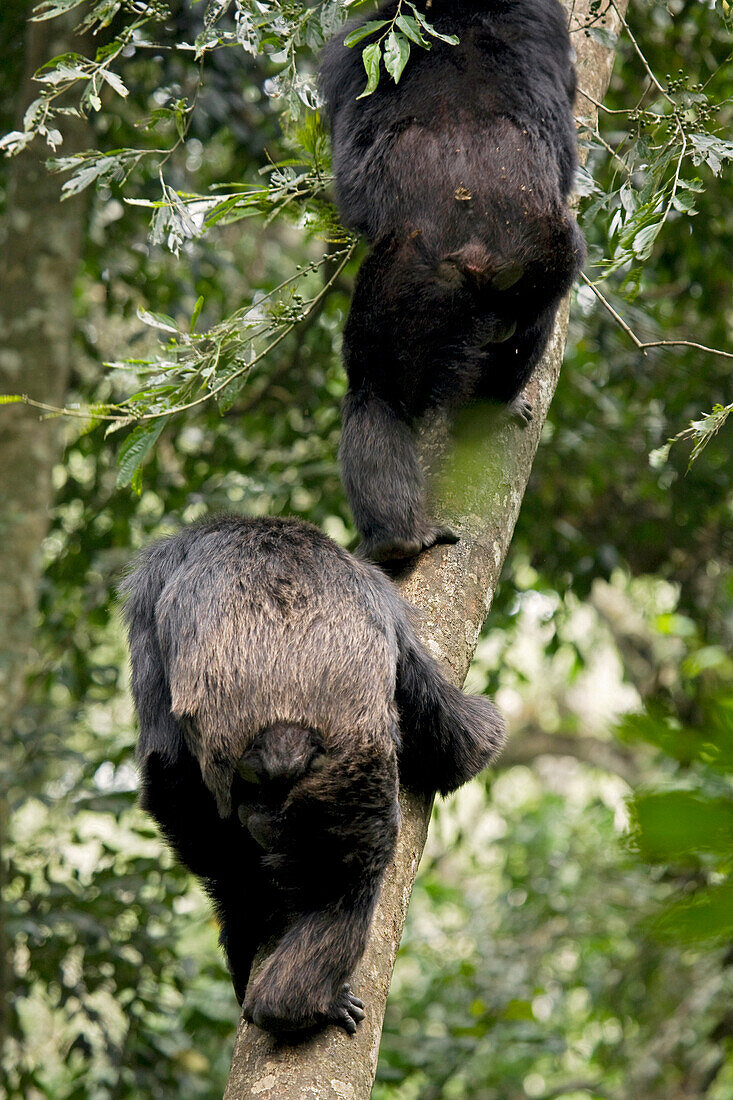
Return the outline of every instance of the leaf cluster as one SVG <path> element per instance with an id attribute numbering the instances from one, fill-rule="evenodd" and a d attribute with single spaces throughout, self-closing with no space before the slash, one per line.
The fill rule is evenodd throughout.
<path id="1" fill-rule="evenodd" d="M 351 49 L 367 38 L 374 39 L 362 48 L 362 58 L 367 77 L 367 85 L 358 98 L 363 98 L 372 94 L 378 87 L 383 67 L 395 84 L 399 82 L 410 56 L 411 44 L 427 50 L 431 48 L 436 39 L 451 45 L 457 45 L 459 40 L 455 35 L 446 35 L 437 30 L 414 4 L 399 0 L 394 16 L 389 20 L 368 20 L 346 36 L 343 43 Z M 409 8 L 413 14 L 405 14 L 402 8 Z"/>

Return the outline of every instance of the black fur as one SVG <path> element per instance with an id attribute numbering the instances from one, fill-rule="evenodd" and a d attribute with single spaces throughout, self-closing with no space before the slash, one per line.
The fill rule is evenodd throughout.
<path id="1" fill-rule="evenodd" d="M 583 263 L 585 242 L 566 205 L 576 166 L 576 140 L 571 108 L 576 88 L 565 15 L 557 0 L 454 0 L 416 1 L 439 32 L 460 37 L 456 46 L 435 40 L 429 52 L 415 45 L 398 85 L 383 71 L 377 91 L 361 100 L 366 78 L 360 54 L 369 37 L 351 49 L 343 45 L 344 36 L 365 20 L 354 21 L 322 51 L 321 84 L 331 128 L 337 202 L 344 224 L 364 234 L 372 249 L 360 269 L 344 337 L 344 358 L 349 381 L 340 454 L 345 486 L 367 554 L 377 560 L 411 556 L 437 541 L 449 541 L 450 533 L 431 524 L 425 516 L 423 477 L 412 431 L 416 419 L 433 406 L 456 406 L 477 397 L 507 402 L 525 421 L 532 412 L 521 392 L 547 345 L 557 308 Z M 397 10 L 395 0 L 389 0 L 367 19 L 391 19 Z"/>
<path id="2" fill-rule="evenodd" d="M 346 984 L 363 951 L 382 876 L 392 854 L 398 830 L 398 777 L 419 790 L 448 792 L 471 778 L 495 756 L 503 741 L 503 722 L 488 698 L 466 696 L 448 683 L 416 638 L 408 606 L 380 570 L 354 558 L 310 525 L 291 520 L 220 517 L 187 529 L 145 550 L 124 586 L 132 661 L 132 688 L 139 716 L 142 801 L 183 863 L 204 882 L 215 906 L 236 994 L 248 1018 L 271 1031 L 288 1033 L 333 1022 L 353 1033 L 364 1012 Z M 254 952 L 277 929 L 273 950 L 247 988 Z"/>

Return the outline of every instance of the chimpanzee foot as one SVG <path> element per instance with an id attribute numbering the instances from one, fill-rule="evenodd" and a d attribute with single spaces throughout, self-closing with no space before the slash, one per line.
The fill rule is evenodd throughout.
<path id="1" fill-rule="evenodd" d="M 459 535 L 454 532 L 449 526 L 436 526 L 429 529 L 422 541 L 422 550 L 428 549 L 434 545 L 441 544 L 447 544 L 452 545 L 457 543 L 460 539 Z"/>
<path id="2" fill-rule="evenodd" d="M 418 554 L 423 548 L 422 542 L 417 539 L 407 539 L 391 538 L 393 539 L 373 540 L 365 539 L 358 548 L 363 556 L 376 563 L 381 563 L 412 558 Z"/>
<path id="3" fill-rule="evenodd" d="M 517 420 L 522 426 L 528 426 L 531 422 L 533 418 L 533 408 L 532 404 L 526 396 L 521 393 L 509 403 L 508 408 L 511 416 Z"/>
<path id="4" fill-rule="evenodd" d="M 377 563 L 384 563 L 409 559 L 437 544 L 456 544 L 459 540 L 459 536 L 450 528 L 446 526 L 434 526 L 426 529 L 420 538 L 406 539 L 395 538 L 380 540 L 365 540 L 360 545 L 359 550 L 362 555 Z"/>
<path id="5" fill-rule="evenodd" d="M 298 1009 L 288 1003 L 268 1002 L 258 996 L 257 990 L 252 991 L 245 1001 L 243 1008 L 244 1018 L 274 1035 L 294 1041 L 329 1024 L 340 1026 L 351 1035 L 355 1034 L 358 1024 L 364 1019 L 363 1002 L 352 994 L 349 985 L 344 985 L 328 1010 L 324 1012 L 310 1009 L 305 1005 Z"/>
<path id="6" fill-rule="evenodd" d="M 363 1008 L 363 1002 L 351 992 L 350 987 L 346 984 L 332 1005 L 327 1016 L 327 1021 L 346 1030 L 348 1034 L 352 1035 L 356 1033 L 358 1024 L 366 1017 Z"/>

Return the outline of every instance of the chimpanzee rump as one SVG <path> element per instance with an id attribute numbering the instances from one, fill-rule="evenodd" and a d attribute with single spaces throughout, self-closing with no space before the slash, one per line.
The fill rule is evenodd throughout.
<path id="1" fill-rule="evenodd" d="M 222 517 L 193 526 L 144 550 L 123 588 L 132 659 L 132 689 L 139 717 L 142 801 L 183 863 L 202 880 L 214 904 L 236 994 L 248 1018 L 271 1031 L 288 1033 L 333 1022 L 353 1033 L 364 1012 L 346 984 L 363 951 L 382 876 L 393 851 L 399 826 L 398 779 L 421 790 L 448 792 L 470 779 L 494 757 L 503 742 L 503 723 L 489 698 L 466 696 L 447 681 L 414 635 L 408 606 L 380 570 L 351 556 L 312 526 L 295 520 Z M 248 988 L 253 953 L 277 925 L 280 939 Z"/>
<path id="2" fill-rule="evenodd" d="M 366 554 L 378 561 L 411 556 L 438 541 L 455 541 L 455 535 L 425 518 L 424 479 L 413 435 L 414 424 L 430 407 L 455 407 L 477 397 L 507 402 L 521 419 L 529 420 L 532 408 L 521 392 L 546 348 L 558 306 L 585 259 L 583 238 L 566 205 L 576 166 L 576 137 L 571 109 L 576 86 L 565 13 L 557 0 L 416 0 L 416 6 L 440 33 L 459 37 L 458 46 L 425 35 L 430 50 L 415 45 L 398 84 L 383 70 L 377 90 L 360 99 L 366 80 L 361 53 L 384 29 L 347 48 L 343 38 L 367 20 L 392 20 L 398 12 L 397 0 L 389 0 L 377 10 L 352 22 L 323 49 L 320 80 L 331 128 L 337 204 L 344 224 L 364 234 L 371 249 L 359 272 L 344 336 L 344 359 L 350 386 L 344 406 L 340 456 L 344 482 Z"/>

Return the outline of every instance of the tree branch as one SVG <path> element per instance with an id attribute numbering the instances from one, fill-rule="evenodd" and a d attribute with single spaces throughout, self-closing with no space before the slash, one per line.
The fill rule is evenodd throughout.
<path id="1" fill-rule="evenodd" d="M 419 557 L 397 579 L 402 592 L 423 615 L 421 634 L 425 643 L 455 684 L 463 683 L 503 565 L 561 365 L 567 329 L 568 301 L 560 310 L 550 346 L 530 386 L 535 416 L 529 427 L 520 428 L 498 409 L 468 410 L 459 416 L 449 454 L 443 429 L 430 430 L 425 444 L 432 457 L 440 453 L 442 472 L 437 490 L 438 512 L 460 532 L 460 543 L 451 547 L 437 547 Z M 280 1044 L 256 1027 L 240 1021 L 225 1100 L 369 1100 L 376 1070 L 382 1024 L 392 971 L 427 830 L 431 805 L 404 790 L 400 797 L 402 824 L 396 853 L 383 885 L 367 948 L 352 985 L 365 1002 L 367 1015 L 354 1038 L 333 1027 L 295 1046 Z M 613 64 L 613 52 L 582 33 L 574 37 L 580 86 L 600 101 L 605 93 Z M 589 12 L 589 0 L 576 0 L 572 7 L 581 24 Z"/>
<path id="2" fill-rule="evenodd" d="M 647 349 L 659 347 L 690 347 L 711 354 L 727 358 L 733 359 L 733 353 L 722 349 L 713 348 L 688 340 L 665 340 L 643 341 L 638 337 L 623 318 L 614 308 L 595 283 L 582 272 L 579 278 L 589 287 L 605 308 L 631 340 L 637 348 L 645 353 Z"/>

